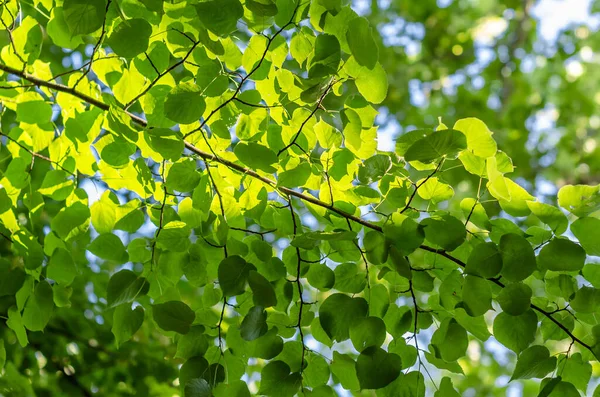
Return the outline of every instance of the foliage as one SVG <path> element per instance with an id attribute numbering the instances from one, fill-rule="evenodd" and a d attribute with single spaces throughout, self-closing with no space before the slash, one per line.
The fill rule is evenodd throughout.
<path id="1" fill-rule="evenodd" d="M 420 126 L 398 137 L 394 151 L 377 150 L 379 105 L 395 113 L 397 81 L 378 32 L 376 6 L 367 20 L 343 0 L 211 0 L 203 1 L 63 0 L 6 1 L 0 15 L 6 38 L 1 54 L 0 232 L 0 394 L 10 396 L 56 395 L 239 396 L 332 396 L 344 389 L 352 394 L 385 396 L 505 395 L 507 386 L 497 384 L 495 374 L 510 374 L 510 382 L 523 382 L 524 395 L 578 396 L 592 388 L 592 365 L 600 356 L 600 330 L 596 314 L 600 303 L 599 253 L 600 184 L 566 183 L 550 201 L 524 189 L 529 163 L 502 150 L 506 141 L 476 117 L 461 117 L 449 128 L 445 114 L 434 127 L 426 116 Z M 63 66 L 61 48 L 89 58 L 86 62 Z M 507 349 L 485 353 L 493 338 Z M 501 366 L 501 353 L 510 355 L 512 365 Z"/>

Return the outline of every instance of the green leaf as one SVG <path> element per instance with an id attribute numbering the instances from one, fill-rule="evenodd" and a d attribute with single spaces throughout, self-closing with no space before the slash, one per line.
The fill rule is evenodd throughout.
<path id="1" fill-rule="evenodd" d="M 186 224 L 184 222 L 176 221 L 172 221 L 164 225 L 160 233 L 156 238 L 157 246 L 166 250 L 177 252 L 186 252 L 191 243 L 189 239 L 190 231 Z"/>
<path id="2" fill-rule="evenodd" d="M 426 180 L 424 179 L 417 181 L 417 186 L 421 186 L 417 191 L 418 194 L 422 199 L 430 201 L 435 204 L 451 199 L 454 195 L 454 189 L 449 185 L 440 181 L 437 177 L 433 177 Z"/>
<path id="3" fill-rule="evenodd" d="M 153 128 L 145 131 L 144 133 L 150 147 L 157 152 L 165 159 L 173 161 L 179 160 L 184 150 L 184 143 L 181 133 L 164 128 Z"/>
<path id="4" fill-rule="evenodd" d="M 552 371 L 556 368 L 557 360 L 556 356 L 550 357 L 550 351 L 544 346 L 535 345 L 526 349 L 520 354 L 514 371 L 511 380 L 520 379 L 542 378 Z"/>
<path id="5" fill-rule="evenodd" d="M 467 314 L 466 311 L 461 308 L 456 308 L 454 311 L 454 317 L 457 322 L 462 326 L 471 334 L 482 341 L 486 341 L 491 335 L 488 330 L 488 327 L 485 318 L 482 316 L 476 317 L 472 317 Z"/>
<path id="6" fill-rule="evenodd" d="M 537 216 L 540 220 L 551 228 L 553 232 L 559 235 L 565 232 L 568 226 L 568 221 L 566 216 L 557 208 L 551 205 L 546 204 L 538 202 L 528 201 L 527 200 L 527 204 L 532 213 Z"/>
<path id="7" fill-rule="evenodd" d="M 521 283 L 513 283 L 508 285 L 500 291 L 497 297 L 497 300 L 504 312 L 512 316 L 519 316 L 529 310 L 533 293 L 531 289 L 528 285 Z"/>
<path id="8" fill-rule="evenodd" d="M 93 254 L 103 259 L 116 262 L 120 264 L 128 261 L 128 255 L 124 246 L 120 238 L 111 233 L 99 235 L 88 247 L 88 250 Z"/>
<path id="9" fill-rule="evenodd" d="M 333 271 L 327 266 L 323 264 L 319 263 L 317 264 L 312 264 L 309 268 L 308 272 L 306 275 L 308 281 L 310 285 L 322 291 L 330 290 L 334 286 L 335 280 L 335 275 Z"/>
<path id="10" fill-rule="evenodd" d="M 522 236 L 513 233 L 509 233 L 502 236 L 500 240 L 499 247 L 502 257 L 503 266 L 502 271 L 502 276 L 512 282 L 522 281 L 532 274 L 536 269 L 536 260 L 534 251 L 529 242 Z"/>
<path id="11" fill-rule="evenodd" d="M 335 289 L 341 292 L 352 293 L 360 293 L 366 286 L 366 279 L 364 274 L 358 263 L 351 262 L 338 265 L 334 270 L 335 280 Z"/>
<path id="12" fill-rule="evenodd" d="M 408 279 L 412 279 L 412 274 L 411 270 L 410 265 L 405 257 L 396 247 L 392 246 L 389 251 L 389 260 L 390 260 L 394 270 L 399 274 L 404 277 Z"/>
<path id="13" fill-rule="evenodd" d="M 195 319 L 195 312 L 187 305 L 180 301 L 171 301 L 163 303 L 152 305 L 153 319 L 160 328 L 166 331 L 174 331 L 181 334 L 187 334 L 190 330 L 191 325 Z"/>
<path id="14" fill-rule="evenodd" d="M 580 288 L 570 300 L 570 305 L 576 312 L 583 313 L 594 313 L 600 305 L 600 289 L 584 286 Z"/>
<path id="15" fill-rule="evenodd" d="M 251 264 L 247 262 L 241 257 L 236 255 L 232 255 L 222 260 L 218 268 L 218 276 L 219 286 L 222 290 L 225 296 L 232 296 L 239 295 L 245 292 L 246 281 L 248 280 L 250 271 L 256 271 L 256 268 Z"/>
<path id="16" fill-rule="evenodd" d="M 534 341 L 538 322 L 537 316 L 533 310 L 530 309 L 519 316 L 512 316 L 503 312 L 498 314 L 494 320 L 493 329 L 494 336 L 498 341 L 508 348 L 518 353 L 524 350 Z"/>
<path id="17" fill-rule="evenodd" d="M 173 164 L 168 173 L 166 182 L 169 187 L 180 192 L 188 192 L 193 191 L 200 181 L 201 177 L 200 173 L 197 172 L 195 162 L 192 160 L 187 160 Z"/>
<path id="18" fill-rule="evenodd" d="M 585 250 L 587 255 L 596 256 L 600 256 L 600 219 L 589 217 L 585 217 L 577 220 L 571 224 L 570 229 L 574 236 L 578 239 L 580 244 Z"/>
<path id="19" fill-rule="evenodd" d="M 379 56 L 379 49 L 373 37 L 373 33 L 368 20 L 363 17 L 352 19 L 349 24 L 346 36 L 351 52 L 358 64 L 372 70 L 377 64 Z"/>
<path id="20" fill-rule="evenodd" d="M 291 188 L 302 186 L 307 182 L 311 174 L 311 168 L 309 163 L 303 162 L 293 169 L 282 172 L 278 176 L 277 182 L 279 187 L 280 186 Z"/>
<path id="21" fill-rule="evenodd" d="M 52 288 L 49 283 L 45 281 L 42 281 L 37 284 L 33 293 L 28 299 L 24 309 L 22 318 L 23 324 L 29 331 L 42 331 L 48 323 L 52 315 L 54 307 L 53 298 L 53 293 Z"/>
<path id="22" fill-rule="evenodd" d="M 290 373 L 290 367 L 285 362 L 276 360 L 278 361 L 272 361 L 265 365 L 261 372 L 261 378 L 260 387 L 258 393 L 262 395 L 271 396 L 291 397 L 294 396 L 300 387 L 302 380 L 300 373 Z"/>
<path id="23" fill-rule="evenodd" d="M 124 303 L 128 303 L 131 302 L 139 296 L 145 295 L 148 291 L 149 285 L 144 277 L 139 277 L 132 271 L 124 269 L 114 274 L 109 280 L 107 288 L 107 305 L 110 307 L 114 307 Z"/>
<path id="24" fill-rule="evenodd" d="M 263 335 L 268 331 L 267 318 L 267 314 L 263 307 L 259 306 L 255 306 L 250 309 L 248 313 L 244 318 L 241 324 L 240 328 L 240 332 L 243 339 L 247 341 L 252 341 L 258 338 Z"/>
<path id="25" fill-rule="evenodd" d="M 73 180 L 68 179 L 67 172 L 60 170 L 54 170 L 47 172 L 41 186 L 38 191 L 43 195 L 47 196 L 57 201 L 61 201 L 66 199 L 71 194 L 74 189 L 74 184 Z"/>
<path id="26" fill-rule="evenodd" d="M 164 113 L 166 117 L 173 121 L 183 124 L 190 124 L 199 120 L 202 116 L 206 108 L 206 104 L 201 91 L 200 87 L 192 83 L 180 83 L 171 90 L 167 96 L 164 103 Z M 175 160 L 171 156 L 170 159 Z"/>
<path id="27" fill-rule="evenodd" d="M 362 351 L 357 360 L 356 365 L 356 372 L 360 385 L 360 389 L 379 389 L 383 388 L 395 380 L 400 374 L 402 367 L 402 363 L 400 357 L 393 353 L 389 353 L 379 347 L 373 346 Z"/>
<path id="28" fill-rule="evenodd" d="M 351 325 L 368 315 L 368 305 L 365 299 L 360 297 L 352 298 L 344 294 L 336 293 L 328 297 L 321 305 L 319 309 L 319 320 L 322 327 L 330 339 L 340 342 L 349 339 L 350 335 L 349 333 Z"/>
<path id="29" fill-rule="evenodd" d="M 133 18 L 135 19 L 124 20 L 114 29 L 112 34 L 108 38 L 107 43 L 117 55 L 127 58 L 133 58 L 140 54 L 144 53 L 148 49 L 149 41 L 152 31 L 152 27 L 145 19 L 139 18 Z"/>
<path id="30" fill-rule="evenodd" d="M 210 384 L 204 379 L 200 378 L 195 378 L 186 382 L 184 388 L 184 397 L 210 397 L 212 396 Z"/>
<path id="31" fill-rule="evenodd" d="M 339 41 L 334 35 L 322 34 L 317 36 L 314 47 L 314 54 L 310 61 L 310 65 L 308 69 L 309 78 L 315 78 L 328 76 L 336 74 L 341 58 L 341 53 Z"/>
<path id="32" fill-rule="evenodd" d="M 466 118 L 457 121 L 452 129 L 462 132 L 466 136 L 467 142 L 467 148 L 477 156 L 484 159 L 495 155 L 497 151 L 497 145 L 492 136 L 492 132 L 488 128 L 481 120 L 474 118 Z"/>
<path id="33" fill-rule="evenodd" d="M 185 359 L 197 356 L 203 356 L 206 352 L 208 348 L 208 341 L 206 336 L 204 333 L 205 329 L 202 325 L 191 326 L 189 333 L 181 336 L 177 344 L 177 351 L 174 357 Z"/>
<path id="34" fill-rule="evenodd" d="M 92 205 L 90 209 L 91 213 L 91 220 L 92 224 L 98 233 L 102 234 L 105 233 L 110 233 L 113 229 L 117 220 L 117 211 L 118 199 L 114 199 L 110 197 L 110 193 L 108 190 L 107 193 L 103 194 L 101 198 Z"/>
<path id="35" fill-rule="evenodd" d="M 389 171 L 392 166 L 392 163 L 390 157 L 386 155 L 378 154 L 364 161 L 363 165 L 359 168 L 358 173 L 358 179 L 360 183 L 365 184 L 370 184 L 379 180 Z"/>
<path id="36" fill-rule="evenodd" d="M 432 243 L 435 244 L 448 251 L 452 251 L 459 247 L 462 244 L 466 237 L 466 230 L 463 223 L 456 218 L 449 215 L 444 215 L 440 217 L 425 218 L 420 224 L 424 227 L 425 238 Z"/>
<path id="37" fill-rule="evenodd" d="M 383 389 L 378 392 L 377 395 L 383 397 L 410 396 L 421 397 L 425 397 L 426 388 L 424 380 L 424 376 L 421 372 L 413 371 L 405 375 L 401 373 L 396 380 Z M 453 363 L 457 366 L 459 364 Z"/>
<path id="38" fill-rule="evenodd" d="M 0 260 L 0 297 L 7 296 L 11 296 L 16 294 L 23 284 L 25 280 L 26 274 L 24 270 L 20 267 L 14 267 L 7 261 Z"/>
<path id="39" fill-rule="evenodd" d="M 538 257 L 538 263 L 541 269 L 544 269 L 556 271 L 578 271 L 584 268 L 586 256 L 585 250 L 577 244 L 565 238 L 555 238 L 546 245 L 541 250 Z"/>
<path id="40" fill-rule="evenodd" d="M 200 22 L 210 31 L 219 36 L 227 36 L 236 30 L 237 21 L 244 15 L 244 10 L 239 0 L 211 0 L 194 4 Z"/>
<path id="41" fill-rule="evenodd" d="M 491 288 L 488 281 L 484 278 L 472 275 L 466 275 L 463 287 L 462 296 L 466 312 L 471 316 L 476 317 L 484 314 L 493 307 L 491 305 L 492 295 Z"/>
<path id="42" fill-rule="evenodd" d="M 253 270 L 248 273 L 248 282 L 253 294 L 253 300 L 255 305 L 264 307 L 265 308 L 275 306 L 277 305 L 277 299 L 275 291 L 271 283 L 263 276 L 259 273 Z"/>
<path id="43" fill-rule="evenodd" d="M 246 382 L 240 380 L 236 381 L 229 380 L 227 384 L 223 383 L 219 383 L 212 391 L 215 397 L 231 397 L 229 396 L 238 397 L 252 397 L 248 389 Z"/>
<path id="44" fill-rule="evenodd" d="M 394 246 L 400 250 L 404 255 L 408 255 L 415 251 L 423 242 L 424 238 L 423 226 L 422 226 L 409 217 L 402 217 L 400 222 L 395 222 L 395 224 L 390 224 L 383 227 L 383 231 L 386 239 L 393 242 Z M 365 244 L 365 249 L 367 248 Z"/>
<path id="45" fill-rule="evenodd" d="M 360 352 L 367 348 L 372 346 L 379 347 L 384 343 L 386 336 L 386 329 L 384 321 L 380 318 L 371 316 L 358 320 L 355 324 L 351 325 L 349 334 L 352 342 L 356 350 Z"/>
<path id="46" fill-rule="evenodd" d="M 349 355 L 340 353 L 334 350 L 333 355 L 333 360 L 331 364 L 331 369 L 332 373 L 346 390 L 357 390 L 361 388 L 356 372 L 356 363 Z"/>
<path id="47" fill-rule="evenodd" d="M 273 0 L 246 0 L 245 5 L 252 13 L 259 17 L 272 17 L 278 14 L 278 10 L 277 6 Z"/>
<path id="48" fill-rule="evenodd" d="M 558 204 L 562 207 L 578 217 L 584 217 L 596 211 L 600 210 L 600 185 L 593 186 L 585 185 L 565 185 L 558 191 Z"/>
<path id="49" fill-rule="evenodd" d="M 560 364 L 559 362 L 560 371 L 563 381 L 573 384 L 576 388 L 580 390 L 585 394 L 588 388 L 588 384 L 592 374 L 592 366 L 588 360 L 584 360 L 581 353 L 577 352 L 567 358 L 563 356 Z"/>
<path id="50" fill-rule="evenodd" d="M 559 376 L 555 378 L 547 378 L 542 381 L 540 389 L 540 392 L 537 397 L 548 397 L 552 392 L 561 382 L 562 378 Z"/>
<path id="51" fill-rule="evenodd" d="M 388 92 L 388 78 L 385 70 L 379 62 L 371 69 L 359 65 L 357 61 L 352 56 L 346 63 L 344 67 L 350 76 L 354 77 L 354 81 L 359 92 L 368 102 L 375 104 L 380 104 L 386 99 Z"/>
<path id="52" fill-rule="evenodd" d="M 19 309 L 15 306 L 11 306 L 8 311 L 8 319 L 6 323 L 8 327 L 14 331 L 21 347 L 25 348 L 28 344 L 28 340 L 27 333 L 24 327 L 22 318 Z"/>
<path id="53" fill-rule="evenodd" d="M 528 204 L 530 201 L 536 199 L 519 185 L 508 178 L 504 178 L 503 180 L 510 198 L 508 201 L 503 197 L 498 197 L 501 208 L 512 216 L 526 216 L 530 214 L 530 210 Z"/>
<path id="54" fill-rule="evenodd" d="M 581 397 L 581 394 L 577 390 L 577 389 L 572 383 L 559 381 L 558 383 L 550 382 L 546 383 L 542 382 L 542 386 L 549 386 L 554 386 L 547 392 L 550 394 L 546 394 L 550 397 Z M 553 381 L 559 380 L 562 378 L 560 376 L 558 377 L 551 380 Z M 546 387 L 544 387 L 543 390 L 545 393 Z M 541 397 L 543 392 L 540 392 Z"/>
<path id="55" fill-rule="evenodd" d="M 463 133 L 455 130 L 449 129 L 435 132 L 413 143 L 407 150 L 404 156 L 406 161 L 418 161 L 426 163 L 430 163 L 443 157 L 451 157 L 455 156 L 461 151 L 467 148 L 467 138 Z"/>
<path id="56" fill-rule="evenodd" d="M 431 345 L 435 352 L 435 356 L 447 362 L 454 362 L 465 355 L 468 345 L 468 338 L 466 330 L 455 320 L 451 318 L 446 318 L 440 325 L 438 329 L 434 333 L 431 340 Z"/>
<path id="57" fill-rule="evenodd" d="M 495 243 L 491 242 L 484 242 L 476 245 L 469 256 L 467 263 L 465 273 L 470 274 L 477 275 L 484 278 L 491 278 L 497 276 L 500 272 L 503 266 L 501 253 Z"/>
<path id="58" fill-rule="evenodd" d="M 115 340 L 118 347 L 127 341 L 131 339 L 141 326 L 144 320 L 144 309 L 140 306 L 138 306 L 134 309 L 127 305 L 121 305 L 116 308 L 113 315 L 113 319 L 112 332 L 115 337 Z"/>
<path id="59" fill-rule="evenodd" d="M 460 397 L 460 395 L 455 389 L 453 386 L 451 379 L 448 377 L 443 377 L 438 390 L 435 392 L 434 397 Z"/>
<path id="60" fill-rule="evenodd" d="M 69 285 L 72 283 L 77 274 L 77 268 L 70 253 L 66 250 L 59 247 L 53 253 L 48 264 L 46 276 L 60 284 Z"/>
<path id="61" fill-rule="evenodd" d="M 105 17 L 106 1 L 104 0 L 65 0 L 63 4 L 63 14 L 67 25 L 72 35 L 87 34 L 91 33 L 101 28 Z"/>
<path id="62" fill-rule="evenodd" d="M 246 143 L 240 142 L 234 147 L 234 153 L 241 162 L 253 169 L 258 169 L 268 173 L 273 173 L 277 170 L 271 165 L 279 162 L 276 153 L 270 149 L 260 144 L 253 142 Z"/>

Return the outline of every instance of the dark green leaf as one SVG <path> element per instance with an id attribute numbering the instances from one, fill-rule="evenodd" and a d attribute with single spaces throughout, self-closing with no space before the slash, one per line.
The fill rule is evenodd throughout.
<path id="1" fill-rule="evenodd" d="M 435 132 L 413 143 L 407 150 L 404 156 L 406 161 L 420 161 L 425 163 L 429 163 L 437 159 L 444 157 L 452 157 L 456 155 L 467 147 L 467 143 L 466 136 L 461 132 L 454 130 L 448 129 Z"/>
<path id="2" fill-rule="evenodd" d="M 555 238 L 542 248 L 538 257 L 538 263 L 541 269 L 544 269 L 556 271 L 578 271 L 582 269 L 585 264 L 586 254 L 585 250 L 579 245 L 565 238 Z"/>
<path id="3" fill-rule="evenodd" d="M 117 347 L 132 338 L 132 337 L 142 325 L 144 318 L 144 310 L 140 305 L 133 309 L 128 305 L 121 305 L 116 308 L 113 317 L 113 321 L 112 332 L 115 337 Z"/>
<path id="4" fill-rule="evenodd" d="M 241 142 L 235 146 L 234 151 L 235 154 L 241 162 L 253 169 L 259 169 L 268 173 L 273 173 L 277 170 L 271 165 L 274 164 L 278 161 L 276 153 L 270 149 L 264 146 L 254 142 L 245 143 Z"/>
<path id="5" fill-rule="evenodd" d="M 190 124 L 199 120 L 202 116 L 206 107 L 205 101 L 202 95 L 200 87 L 192 83 L 181 83 L 170 91 L 165 100 L 164 105 L 164 112 L 166 117 L 175 122 L 183 124 Z M 168 157 L 173 160 L 173 157 Z"/>
<path id="6" fill-rule="evenodd" d="M 498 295 L 497 300 L 503 311 L 512 316 L 519 316 L 526 312 L 530 307 L 532 295 L 532 290 L 528 285 L 521 283 L 512 283 L 503 288 Z"/>
<path id="7" fill-rule="evenodd" d="M 246 284 L 250 271 L 257 269 L 252 264 L 248 263 L 242 258 L 236 255 L 232 255 L 222 260 L 218 269 L 218 275 L 219 285 L 225 296 L 232 296 L 244 293 Z"/>
<path id="8" fill-rule="evenodd" d="M 302 378 L 299 373 L 290 373 L 290 367 L 282 361 L 271 361 L 261 370 L 261 380 L 259 392 L 261 395 L 272 396 L 291 397 L 295 395 L 301 384 Z"/>
<path id="9" fill-rule="evenodd" d="M 109 307 L 114 307 L 124 303 L 129 303 L 139 296 L 143 296 L 148 292 L 149 286 L 145 278 L 137 276 L 134 272 L 125 269 L 114 274 L 110 279 L 107 288 L 107 303 Z"/>
<path id="10" fill-rule="evenodd" d="M 509 233 L 501 236 L 499 247 L 502 257 L 503 266 L 502 271 L 502 276 L 508 280 L 514 282 L 522 281 L 533 273 L 536 269 L 536 260 L 533 248 L 527 240 L 523 237 L 513 233 Z"/>
<path id="11" fill-rule="evenodd" d="M 368 20 L 362 17 L 353 19 L 349 24 L 346 36 L 352 54 L 360 66 L 364 66 L 369 69 L 373 69 L 377 63 L 379 56 L 378 46 L 373 37 L 373 33 Z"/>
<path id="12" fill-rule="evenodd" d="M 362 351 L 357 360 L 356 365 L 356 372 L 360 385 L 361 389 L 379 389 L 383 388 L 395 380 L 400 374 L 402 367 L 402 363 L 400 357 L 393 353 L 388 353 L 384 350 L 376 346 L 372 346 Z"/>
<path id="13" fill-rule="evenodd" d="M 244 318 L 241 324 L 240 328 L 240 332 L 243 339 L 247 341 L 252 341 L 258 338 L 266 333 L 268 329 L 267 320 L 267 314 L 263 307 L 259 306 L 253 306 L 248 313 Z"/>
<path id="14" fill-rule="evenodd" d="M 556 356 L 550 357 L 550 351 L 544 346 L 535 345 L 526 349 L 520 354 L 514 371 L 511 380 L 520 379 L 542 378 L 552 371 L 556 368 L 557 360 Z"/>
<path id="15" fill-rule="evenodd" d="M 273 287 L 269 281 L 263 276 L 254 270 L 253 270 L 248 273 L 248 282 L 253 294 L 253 298 L 255 305 L 264 307 L 265 308 L 277 305 L 277 299 L 275 291 Z"/>
<path id="16" fill-rule="evenodd" d="M 343 341 L 348 339 L 350 327 L 357 321 L 367 316 L 368 309 L 368 305 L 365 299 L 361 298 L 352 298 L 344 294 L 337 293 L 330 296 L 321 304 L 319 311 L 319 320 L 321 325 L 329 337 L 335 341 Z"/>
<path id="17" fill-rule="evenodd" d="M 63 14 L 67 25 L 72 35 L 85 34 L 91 33 L 101 28 L 105 17 L 106 1 L 104 0 L 66 0 L 63 4 Z"/>
<path id="18" fill-rule="evenodd" d="M 195 318 L 195 314 L 188 305 L 180 301 L 171 301 L 163 303 L 152 305 L 153 316 L 154 320 L 160 328 L 166 331 L 174 331 L 181 334 L 187 334 L 190 330 L 191 325 Z"/>
<path id="19" fill-rule="evenodd" d="M 497 276 L 500 272 L 502 268 L 502 257 L 495 243 L 491 242 L 476 244 L 468 259 L 465 273 L 476 275 L 486 278 L 491 278 Z"/>
<path id="20" fill-rule="evenodd" d="M 518 353 L 527 348 L 534 341 L 537 328 L 538 320 L 534 311 L 531 308 L 519 316 L 512 316 L 503 312 L 498 314 L 494 320 L 493 329 L 494 337 L 501 343 L 508 348 Z"/>
<path id="21" fill-rule="evenodd" d="M 145 19 L 135 18 L 134 19 L 124 20 L 114 29 L 107 42 L 117 55 L 127 58 L 133 58 L 140 54 L 144 53 L 148 48 L 150 36 L 152 33 L 152 27 Z"/>
<path id="22" fill-rule="evenodd" d="M 219 36 L 226 36 L 233 32 L 236 28 L 237 22 L 244 15 L 244 10 L 239 0 L 211 0 L 195 4 L 197 14 L 200 21 L 207 29 Z"/>

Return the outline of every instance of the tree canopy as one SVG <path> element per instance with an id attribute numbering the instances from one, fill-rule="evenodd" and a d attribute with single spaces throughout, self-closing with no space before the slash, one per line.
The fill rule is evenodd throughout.
<path id="1" fill-rule="evenodd" d="M 3 0 L 0 8 L 0 396 L 313 396 L 505 396 L 509 391 L 528 396 L 595 396 L 600 355 L 600 163 L 597 71 L 583 69 L 593 58 L 598 33 L 584 24 L 567 28 L 553 42 L 540 37 L 530 2 L 283 0 Z"/>

